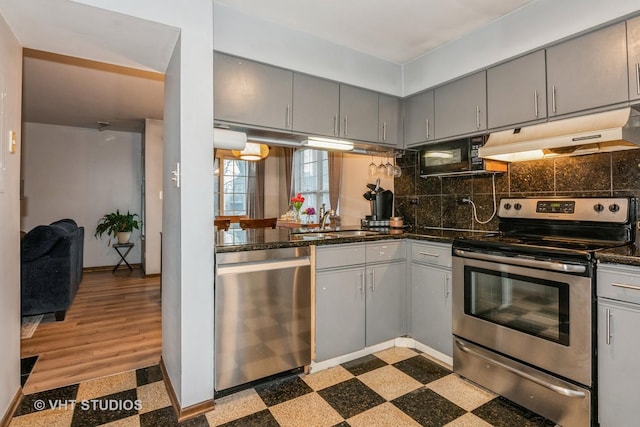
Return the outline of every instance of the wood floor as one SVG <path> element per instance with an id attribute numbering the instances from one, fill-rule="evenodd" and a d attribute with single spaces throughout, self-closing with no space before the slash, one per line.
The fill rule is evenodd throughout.
<path id="1" fill-rule="evenodd" d="M 21 340 L 21 358 L 40 355 L 23 389 L 23 393 L 28 394 L 152 365 L 159 363 L 162 343 L 161 328 L 160 277 L 144 278 L 137 268 L 133 272 L 119 271 L 114 275 L 110 272 L 85 272 L 78 291 L 64 321 L 40 324 L 31 339 Z"/>

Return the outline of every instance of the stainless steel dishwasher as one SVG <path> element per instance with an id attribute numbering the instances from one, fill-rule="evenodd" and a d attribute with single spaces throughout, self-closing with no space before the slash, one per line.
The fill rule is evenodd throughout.
<path id="1" fill-rule="evenodd" d="M 216 392 L 310 364 L 311 354 L 311 272 L 309 247 L 298 247 L 217 254 L 215 289 L 215 388 Z"/>

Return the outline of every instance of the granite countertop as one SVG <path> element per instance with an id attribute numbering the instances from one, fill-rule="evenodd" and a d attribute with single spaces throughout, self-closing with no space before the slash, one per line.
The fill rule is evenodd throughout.
<path id="1" fill-rule="evenodd" d="M 624 246 L 596 252 L 596 258 L 599 263 L 613 263 L 630 265 L 635 266 L 640 266 L 640 248 L 634 244 Z"/>
<path id="2" fill-rule="evenodd" d="M 411 239 L 445 243 L 451 243 L 454 238 L 478 234 L 471 231 L 464 231 L 433 229 L 428 229 L 409 231 L 391 229 L 379 232 L 379 234 L 363 236 L 336 237 L 328 239 L 313 238 L 312 234 L 300 233 L 292 234 L 290 229 L 284 228 L 270 229 L 251 229 L 247 230 L 235 229 L 216 232 L 216 253 L 237 252 L 251 250 L 257 250 L 316 245 L 325 245 L 351 243 L 393 239 Z M 359 227 L 342 227 L 340 231 L 359 230 Z"/>

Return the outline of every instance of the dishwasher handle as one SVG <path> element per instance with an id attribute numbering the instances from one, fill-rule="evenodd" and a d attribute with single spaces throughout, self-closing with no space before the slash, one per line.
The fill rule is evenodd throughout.
<path id="1" fill-rule="evenodd" d="M 307 266 L 311 264 L 309 257 L 297 257 L 295 258 L 281 259 L 262 261 L 236 263 L 234 264 L 218 265 L 216 272 L 218 276 L 230 274 L 248 273 L 273 270 L 295 268 Z"/>

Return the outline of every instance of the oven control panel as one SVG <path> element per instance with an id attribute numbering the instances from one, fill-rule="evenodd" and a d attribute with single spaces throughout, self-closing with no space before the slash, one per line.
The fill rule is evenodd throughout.
<path id="1" fill-rule="evenodd" d="M 567 214 L 571 214 L 575 213 L 575 201 L 538 201 L 536 205 L 536 212 L 541 213 L 550 213 Z"/>
<path id="2" fill-rule="evenodd" d="M 598 198 L 507 198 L 501 199 L 497 215 L 502 218 L 543 219 L 602 222 L 625 223 L 629 220 L 629 202 L 628 198 L 604 197 Z"/>

